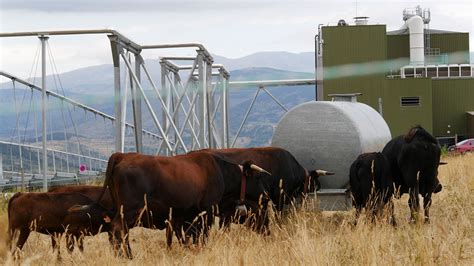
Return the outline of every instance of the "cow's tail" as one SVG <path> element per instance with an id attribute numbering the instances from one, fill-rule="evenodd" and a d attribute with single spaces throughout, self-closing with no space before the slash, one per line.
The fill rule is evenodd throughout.
<path id="1" fill-rule="evenodd" d="M 123 157 L 122 158 L 123 153 L 114 153 L 109 159 L 106 171 L 104 183 L 102 192 L 97 200 L 97 203 L 99 203 L 106 191 L 108 187 L 109 188 L 109 192 L 111 195 L 112 201 L 115 205 L 115 201 L 114 196 L 110 190 L 110 187 L 112 183 L 113 179 L 113 173 L 115 166 L 115 165 L 119 163 Z"/>
<path id="2" fill-rule="evenodd" d="M 13 201 L 17 198 L 23 194 L 21 192 L 17 192 L 9 199 L 8 204 L 8 210 L 7 208 L 8 216 L 8 231 L 9 237 L 7 243 L 8 241 L 8 245 L 11 245 L 11 241 L 13 240 L 13 232 L 11 214 L 11 206 Z"/>
<path id="3" fill-rule="evenodd" d="M 96 204 L 100 205 L 100 201 L 101 201 L 107 189 L 111 184 L 113 179 L 112 178 L 114 169 L 116 164 L 120 162 L 122 158 L 122 153 L 116 153 L 112 154 L 108 161 L 108 164 L 106 170 L 104 183 L 103 188 L 99 196 L 94 204 Z M 67 210 L 70 212 L 83 211 L 88 210 L 90 209 L 92 205 L 74 205 Z M 115 201 L 114 196 L 110 190 L 109 188 L 109 193 L 110 193 L 113 205 L 111 206 L 115 206 Z"/>
<path id="4" fill-rule="evenodd" d="M 8 205 L 8 218 L 10 222 L 11 216 L 11 206 L 12 202 L 22 194 L 21 192 L 19 192 L 15 193 L 9 200 Z"/>

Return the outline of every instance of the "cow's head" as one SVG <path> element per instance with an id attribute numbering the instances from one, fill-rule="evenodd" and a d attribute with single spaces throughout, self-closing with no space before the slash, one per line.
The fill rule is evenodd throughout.
<path id="1" fill-rule="evenodd" d="M 238 213 L 242 214 L 247 211 L 245 206 L 245 202 L 258 202 L 258 205 L 264 207 L 268 204 L 269 198 L 262 179 L 272 176 L 269 172 L 256 165 L 251 161 L 246 161 L 239 165 L 241 170 L 242 174 L 239 203 L 236 208 L 240 212 Z"/>
<path id="2" fill-rule="evenodd" d="M 242 172 L 246 179 L 246 188 L 245 196 L 252 200 L 259 200 L 261 195 L 267 195 L 263 180 L 267 178 L 271 177 L 271 173 L 260 167 L 256 165 L 251 161 L 246 161 L 242 163 Z"/>
<path id="3" fill-rule="evenodd" d="M 309 185 L 308 192 L 312 192 L 317 191 L 321 189 L 321 184 L 319 178 L 321 176 L 325 176 L 334 175 L 334 173 L 332 172 L 327 171 L 323 170 L 311 170 L 313 171 L 309 171 L 309 176 L 308 174 L 306 178 L 309 178 L 309 182 L 305 181 L 305 186 L 308 185 Z"/>

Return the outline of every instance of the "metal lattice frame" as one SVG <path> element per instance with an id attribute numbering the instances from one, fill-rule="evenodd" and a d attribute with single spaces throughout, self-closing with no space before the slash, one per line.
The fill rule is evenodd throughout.
<path id="1" fill-rule="evenodd" d="M 16 37 L 35 36 L 40 38 L 42 42 L 42 86 L 28 86 L 40 89 L 45 97 L 48 92 L 46 84 L 46 71 L 45 44 L 50 36 L 59 35 L 107 34 L 110 42 L 114 69 L 114 87 L 115 117 L 112 117 L 60 95 L 54 95 L 75 105 L 115 121 L 115 151 L 124 151 L 124 140 L 126 128 L 131 126 L 125 122 L 125 104 L 127 91 L 121 88 L 121 69 L 124 65 L 129 76 L 132 99 L 133 125 L 137 152 L 143 152 L 143 132 L 157 137 L 162 141 L 157 153 L 174 154 L 199 148 L 218 147 L 228 147 L 227 112 L 227 88 L 229 73 L 221 66 L 216 66 L 219 70 L 215 87 L 223 88 L 217 104 L 215 104 L 212 83 L 213 76 L 212 69 L 213 58 L 203 45 L 196 43 L 153 45 L 140 45 L 132 41 L 117 31 L 108 29 L 99 29 L 97 30 L 73 30 L 30 32 L 0 33 L 0 37 Z M 162 91 L 158 89 L 149 72 L 141 55 L 142 51 L 148 49 L 174 49 L 177 48 L 196 48 L 197 55 L 190 60 L 194 62 L 189 75 L 185 84 L 181 84 L 180 68 L 175 68 L 170 59 L 162 58 Z M 145 92 L 141 78 L 141 70 L 157 95 L 161 107 L 162 117 L 161 122 Z M 142 101 L 150 113 L 153 121 L 160 134 L 151 133 L 143 130 L 142 121 Z M 43 138 L 43 168 L 44 190 L 47 190 L 47 145 L 46 138 Z M 215 120 L 218 106 L 222 106 L 222 128 L 216 127 Z M 42 108 L 44 114 L 42 123 L 43 135 L 46 135 L 45 102 L 43 99 Z M 188 142 L 185 141 L 186 132 L 192 135 Z M 175 58 L 172 60 L 189 60 L 189 58 Z M 196 87 L 189 93 L 189 87 Z M 184 120 L 180 120 L 184 115 Z M 134 55 L 133 59 L 130 54 Z M 220 136 L 217 132 L 221 132 Z"/>

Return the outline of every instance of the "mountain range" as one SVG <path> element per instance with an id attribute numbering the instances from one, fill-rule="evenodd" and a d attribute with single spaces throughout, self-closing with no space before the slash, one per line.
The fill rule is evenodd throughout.
<path id="1" fill-rule="evenodd" d="M 232 81 L 253 80 L 302 79 L 314 78 L 313 53 L 306 53 L 296 54 L 284 52 L 264 52 L 237 59 L 230 59 L 214 55 L 215 63 L 223 63 L 230 72 Z M 113 65 L 106 64 L 77 69 L 55 76 L 48 76 L 47 80 L 48 88 L 109 114 L 114 115 L 113 92 Z M 242 146 L 253 146 L 269 144 L 273 131 L 274 126 L 283 114 L 283 110 L 265 93 L 260 94 L 237 143 Z M 231 136 L 235 134 L 255 93 L 256 87 L 232 87 L 229 94 L 229 129 Z M 14 135 L 17 116 L 15 108 L 11 105 L 14 101 L 11 83 L 2 83 L 0 87 L 0 120 L 5 127 L 0 127 L 0 138 L 10 138 Z M 314 86 L 300 86 L 296 91 L 295 88 L 281 87 L 269 89 L 287 108 L 314 98 Z M 98 133 L 96 128 L 103 127 L 103 122 L 93 122 L 84 115 L 77 115 L 77 109 L 73 115 L 75 124 L 84 131 L 77 134 L 95 138 L 112 137 L 113 131 L 105 133 Z M 25 104 L 21 104 L 23 111 L 20 115 L 20 124 L 26 124 L 29 118 L 29 124 L 25 139 L 34 139 L 35 134 L 32 124 L 32 117 L 28 116 L 28 111 L 31 107 L 28 90 L 17 90 L 17 101 L 22 100 Z M 58 132 L 64 131 L 63 115 L 68 116 L 69 111 L 58 105 L 50 104 L 48 112 L 51 122 L 54 133 L 54 140 L 62 136 Z M 145 63 L 156 84 L 160 85 L 160 66 L 158 60 L 146 60 Z M 144 82 L 144 88 L 153 106 L 160 106 L 148 82 Z M 157 131 L 147 110 L 143 112 L 144 127 L 150 130 Z M 31 98 L 38 103 L 40 94 L 36 92 Z M 68 132 L 72 132 L 72 122 L 66 121 Z M 131 111 L 127 113 L 127 121 L 132 121 Z M 308 69 L 308 73 L 296 71 L 290 71 L 293 69 L 304 71 Z M 57 85 L 59 77 L 61 86 Z"/>

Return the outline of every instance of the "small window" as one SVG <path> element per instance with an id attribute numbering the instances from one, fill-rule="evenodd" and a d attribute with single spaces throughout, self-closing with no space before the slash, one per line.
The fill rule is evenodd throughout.
<path id="1" fill-rule="evenodd" d="M 409 97 L 402 97 L 400 98 L 401 106 L 404 107 L 413 107 L 420 106 L 420 97 L 418 96 L 411 96 Z"/>

